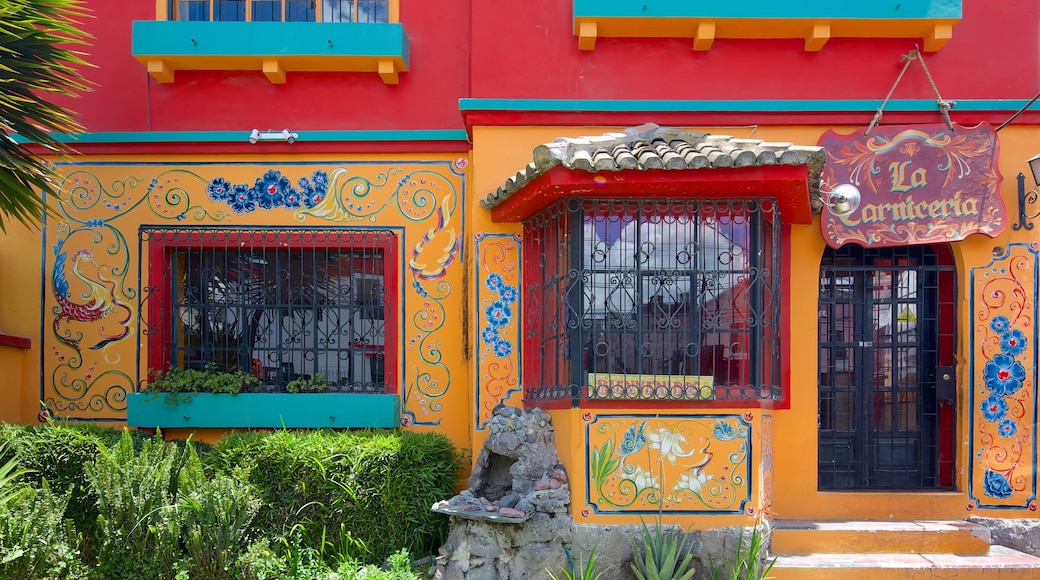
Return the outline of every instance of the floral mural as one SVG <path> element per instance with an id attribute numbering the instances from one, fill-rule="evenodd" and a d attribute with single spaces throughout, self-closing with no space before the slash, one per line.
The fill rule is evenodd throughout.
<path id="1" fill-rule="evenodd" d="M 753 415 L 671 415 L 649 416 L 627 415 L 595 415 L 585 413 L 587 445 L 586 462 L 588 473 L 586 500 L 588 507 L 583 513 L 657 513 L 661 511 L 678 514 L 717 513 L 735 514 L 755 509 L 751 504 L 751 480 L 750 461 Z"/>
<path id="2" fill-rule="evenodd" d="M 136 346 L 147 344 L 140 321 L 148 300 L 147 257 L 132 240 L 141 226 L 275 228 L 279 227 L 384 228 L 399 232 L 400 242 L 402 324 L 399 348 L 402 362 L 400 391 L 405 399 L 402 422 L 407 425 L 440 425 L 454 370 L 462 364 L 463 354 L 443 347 L 459 342 L 459 328 L 448 323 L 446 314 L 462 308 L 461 271 L 456 268 L 462 224 L 466 158 L 435 161 L 344 162 L 329 164 L 286 163 L 273 166 L 254 163 L 132 164 L 71 164 L 57 166 L 62 177 L 54 215 L 47 218 L 43 252 L 47 289 L 42 315 L 44 321 L 41 399 L 41 420 L 50 415 L 79 420 L 124 420 L 126 393 L 134 391 L 146 370 L 139 367 L 146 358 Z"/>
<path id="3" fill-rule="evenodd" d="M 477 357 L 476 412 L 475 424 L 478 430 L 484 429 L 497 404 L 509 404 L 511 396 L 520 393 L 518 323 L 520 305 L 518 301 L 519 269 L 521 243 L 518 235 L 477 233 L 475 237 L 476 300 L 478 315 L 479 344 Z"/>
<path id="4" fill-rule="evenodd" d="M 1037 421 L 1035 304 L 1037 293 L 1037 248 L 1035 244 L 1010 244 L 1006 255 L 985 267 L 972 269 L 972 295 L 975 330 L 973 335 L 972 440 L 969 508 L 1004 508 L 1036 510 L 1036 458 L 1035 431 Z"/>

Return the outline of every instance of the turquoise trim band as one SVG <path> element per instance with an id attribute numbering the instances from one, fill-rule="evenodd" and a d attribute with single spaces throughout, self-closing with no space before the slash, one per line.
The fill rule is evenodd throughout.
<path id="1" fill-rule="evenodd" d="M 459 101 L 460 111 L 603 112 L 749 112 L 762 113 L 837 112 L 874 111 L 882 104 L 882 99 L 846 100 L 625 100 L 482 99 L 476 98 L 464 98 Z M 957 100 L 953 111 L 1017 111 L 1028 103 L 1029 99 L 985 99 L 981 100 Z M 933 112 L 938 110 L 936 100 L 889 100 L 885 107 L 885 112 Z M 1040 110 L 1040 101 L 1031 105 L 1030 110 Z"/>
<path id="2" fill-rule="evenodd" d="M 684 18 L 752 19 L 783 18 L 898 20 L 921 19 L 960 19 L 962 15 L 962 0 L 845 0 L 838 2 L 831 0 L 800 0 L 796 2 L 777 2 L 773 0 L 744 0 L 740 2 L 722 2 L 718 3 L 684 0 L 573 0 L 574 17 Z"/>
<path id="3" fill-rule="evenodd" d="M 166 131 L 144 132 L 110 132 L 84 133 L 71 136 L 63 135 L 53 135 L 62 142 L 74 144 L 127 143 L 215 143 L 224 142 L 248 144 L 248 139 L 251 129 L 237 131 Z M 298 131 L 297 142 L 364 142 L 461 141 L 468 141 L 466 130 L 369 130 L 347 131 L 322 130 L 316 131 Z M 26 139 L 18 135 L 10 135 L 17 143 L 28 143 Z"/>
<path id="4" fill-rule="evenodd" d="M 316 57 L 373 56 L 402 58 L 407 69 L 408 59 L 408 41 L 402 23 L 258 22 L 133 21 L 132 26 L 132 52 L 133 56 L 202 57 Z"/>

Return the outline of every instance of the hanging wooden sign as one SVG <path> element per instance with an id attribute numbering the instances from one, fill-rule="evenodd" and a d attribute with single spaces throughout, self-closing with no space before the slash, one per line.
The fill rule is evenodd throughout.
<path id="1" fill-rule="evenodd" d="M 842 135 L 829 130 L 822 135 L 818 144 L 827 150 L 827 162 L 823 176 L 825 192 L 840 184 L 851 183 L 859 189 L 862 198 L 859 208 L 843 216 L 824 208 L 821 221 L 823 233 L 828 244 L 836 248 L 848 243 L 874 247 L 956 241 L 976 232 L 996 238 L 1006 227 L 1006 209 L 999 191 L 1002 179 L 997 166 L 998 144 L 994 129 L 986 123 L 970 128 L 954 124 L 952 130 L 946 124 L 884 127 L 874 128 L 867 137 L 860 133 Z"/>

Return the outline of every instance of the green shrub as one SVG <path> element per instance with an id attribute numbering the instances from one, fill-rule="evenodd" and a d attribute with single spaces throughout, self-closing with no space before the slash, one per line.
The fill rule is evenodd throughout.
<path id="1" fill-rule="evenodd" d="M 321 552 L 329 562 L 353 558 L 369 563 L 379 563 L 403 547 L 413 554 L 430 554 L 446 534 L 447 521 L 430 511 L 430 505 L 454 493 L 460 458 L 447 438 L 440 434 L 391 431 L 363 431 L 345 432 L 319 431 L 283 432 L 233 435 L 219 442 L 206 457 L 207 467 L 214 472 L 237 473 L 255 486 L 262 505 L 253 524 L 257 534 L 271 537 L 286 536 L 292 531 L 301 535 L 303 545 Z"/>
<path id="2" fill-rule="evenodd" d="M 4 506 L 0 506 L 0 578 L 35 580 L 80 579 L 86 575 L 86 569 L 79 558 L 77 548 L 79 540 L 71 526 L 66 525 L 64 517 L 69 495 L 56 495 L 45 483 L 38 488 L 23 486 L 24 493 L 20 493 Z"/>
<path id="3" fill-rule="evenodd" d="M 237 394 L 241 392 L 252 392 L 257 390 L 261 384 L 260 380 L 254 375 L 241 370 L 229 371 L 220 370 L 219 366 L 213 363 L 208 363 L 204 370 L 192 369 L 181 369 L 172 367 L 164 372 L 151 371 L 152 378 L 141 391 L 154 393 L 163 392 L 181 394 L 208 393 L 216 393 Z"/>
<path id="4" fill-rule="evenodd" d="M 315 375 L 298 378 L 291 381 L 285 386 L 285 392 L 292 393 L 322 392 L 328 389 L 327 377 L 322 373 L 316 373 Z"/>
<path id="5" fill-rule="evenodd" d="M 179 528 L 175 505 L 179 473 L 185 458 L 176 445 L 156 439 L 145 442 L 139 454 L 135 453 L 133 441 L 126 431 L 120 441 L 110 450 L 101 446 L 95 462 L 86 464 L 87 479 L 98 503 L 98 573 L 106 580 L 149 578 L 174 578 L 174 564 L 180 559 Z"/>
<path id="6" fill-rule="evenodd" d="M 248 542 L 248 530 L 260 504 L 249 487 L 227 476 L 219 476 L 203 483 L 196 489 L 189 491 L 185 488 L 178 500 L 179 512 L 182 519 L 182 541 L 187 552 L 187 569 L 192 580 L 218 580 L 240 578 L 234 566 Z"/>

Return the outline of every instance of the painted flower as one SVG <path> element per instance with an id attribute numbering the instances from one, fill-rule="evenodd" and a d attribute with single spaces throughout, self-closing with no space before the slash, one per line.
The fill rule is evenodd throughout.
<path id="1" fill-rule="evenodd" d="M 500 299 L 504 302 L 508 303 L 512 303 L 516 302 L 518 296 L 518 292 L 516 287 L 507 285 L 503 285 L 499 291 Z"/>
<path id="2" fill-rule="evenodd" d="M 302 186 L 300 191 L 303 203 L 308 208 L 312 208 L 320 203 L 324 199 L 328 189 L 325 186 L 313 185 L 308 184 L 304 189 Z"/>
<path id="3" fill-rule="evenodd" d="M 486 315 L 488 319 L 488 324 L 496 328 L 500 328 L 509 323 L 512 316 L 512 311 L 509 305 L 499 300 L 495 300 L 486 310 Z"/>
<path id="4" fill-rule="evenodd" d="M 1008 318 L 1002 315 L 997 315 L 999 316 L 994 317 L 990 325 L 991 329 L 997 333 L 1002 334 L 1007 331 L 1010 326 L 1010 322 Z"/>
<path id="5" fill-rule="evenodd" d="M 658 481 L 653 477 L 651 473 L 639 466 L 635 466 L 634 468 L 627 472 L 621 474 L 621 479 L 631 481 L 636 488 L 634 493 L 637 495 L 641 492 L 648 489 L 657 489 L 659 485 Z"/>
<path id="6" fill-rule="evenodd" d="M 1011 329 L 1002 335 L 1001 340 L 1001 349 L 1004 354 L 1014 357 L 1022 353 L 1026 347 L 1026 339 L 1024 333 L 1019 329 Z"/>
<path id="7" fill-rule="evenodd" d="M 684 491 L 692 493 L 700 498 L 703 486 L 709 481 L 712 480 L 713 476 L 700 472 L 691 476 L 689 472 L 680 474 L 678 483 L 675 485 L 674 490 L 676 492 Z"/>
<path id="8" fill-rule="evenodd" d="M 491 291 L 495 292 L 499 292 L 502 287 L 504 283 L 503 279 L 501 275 L 497 273 L 493 273 L 488 276 L 486 281 L 486 285 Z"/>
<path id="9" fill-rule="evenodd" d="M 1001 420 L 997 427 L 998 434 L 1002 437 L 1007 438 L 1013 437 L 1017 431 L 1017 424 L 1013 420 L 1005 418 L 1006 419 Z"/>
<path id="10" fill-rule="evenodd" d="M 1008 405 L 1004 398 L 993 393 L 983 401 L 980 406 L 980 410 L 986 420 L 994 422 L 1004 417 L 1008 409 Z"/>
<path id="11" fill-rule="evenodd" d="M 322 188 L 327 190 L 328 180 L 328 175 L 326 171 L 322 170 L 316 170 L 312 176 L 313 181 L 316 187 L 318 186 L 322 186 Z"/>
<path id="12" fill-rule="evenodd" d="M 270 170 L 264 173 L 263 177 L 256 180 L 254 187 L 256 194 L 256 201 L 261 208 L 270 209 L 282 205 L 286 194 L 290 188 L 289 180 L 278 171 L 274 170 Z"/>
<path id="13" fill-rule="evenodd" d="M 207 192 L 211 200 L 216 201 L 226 201 L 230 198 L 232 191 L 232 186 L 227 180 L 221 177 L 215 177 L 207 187 Z"/>
<path id="14" fill-rule="evenodd" d="M 232 209 L 237 213 L 244 213 L 253 211 L 256 207 L 255 200 L 255 192 L 244 184 L 237 184 L 234 187 L 229 203 Z"/>
<path id="15" fill-rule="evenodd" d="M 512 344 L 510 341 L 503 339 L 497 339 L 493 346 L 493 350 L 495 355 L 500 358 L 508 357 L 512 352 Z"/>
<path id="16" fill-rule="evenodd" d="M 294 188 L 290 188 L 286 194 L 284 201 L 285 207 L 294 209 L 300 207 L 301 203 L 301 194 Z"/>
<path id="17" fill-rule="evenodd" d="M 1007 477 L 1002 474 L 990 470 L 986 470 L 984 476 L 984 493 L 989 496 L 1000 499 L 1005 499 L 1011 496 L 1013 492 Z"/>
<path id="18" fill-rule="evenodd" d="M 486 343 L 490 345 L 494 345 L 499 338 L 497 328 L 491 326 L 487 326 L 481 333 L 481 339 Z"/>
<path id="19" fill-rule="evenodd" d="M 1012 395 L 1020 389 L 1025 378 L 1025 371 L 1021 363 L 1015 360 L 1012 356 L 1005 354 L 997 354 L 985 365 L 983 373 L 987 388 L 996 395 L 1005 396 Z"/>
<path id="20" fill-rule="evenodd" d="M 650 442 L 650 448 L 660 450 L 662 458 L 668 459 L 671 464 L 675 465 L 676 458 L 681 457 L 688 457 L 693 454 L 693 451 L 686 451 L 681 446 L 687 442 L 685 436 L 680 433 L 673 433 L 663 427 L 648 433 L 647 438 Z"/>

